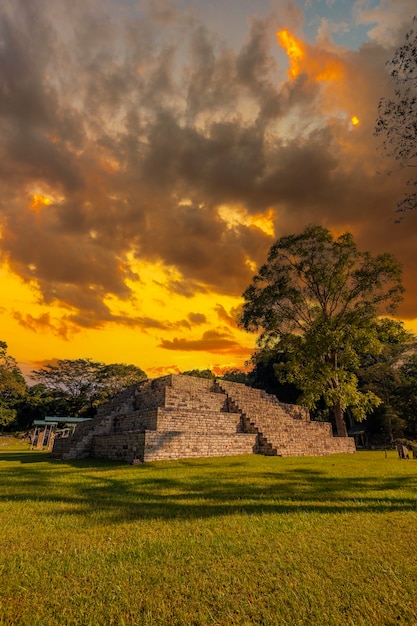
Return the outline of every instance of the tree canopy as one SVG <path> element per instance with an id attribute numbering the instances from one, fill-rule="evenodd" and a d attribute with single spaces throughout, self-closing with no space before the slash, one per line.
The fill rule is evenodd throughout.
<path id="1" fill-rule="evenodd" d="M 245 301 L 240 323 L 246 330 L 260 333 L 258 341 L 260 347 L 271 348 L 278 343 L 286 354 L 286 360 L 276 366 L 277 375 L 301 389 L 300 401 L 313 409 L 320 400 L 333 410 L 339 436 L 347 435 L 343 414 L 348 406 L 358 420 L 363 419 L 369 411 L 381 401 L 372 391 L 364 392 L 359 389 L 355 371 L 359 367 L 362 354 L 378 351 L 377 316 L 383 312 L 393 313 L 403 294 L 400 264 L 389 254 L 372 255 L 358 250 L 351 234 L 346 233 L 336 238 L 326 229 L 320 226 L 309 226 L 301 234 L 284 236 L 271 247 L 267 260 L 243 295 Z"/>
<path id="2" fill-rule="evenodd" d="M 417 168 L 417 30 L 411 29 L 406 33 L 404 43 L 396 49 L 393 58 L 388 63 L 395 88 L 393 96 L 388 98 L 381 98 L 378 108 L 378 115 L 374 134 L 383 138 L 382 148 L 386 156 L 393 157 L 398 163 L 400 168 Z M 411 190 L 397 205 L 398 212 L 403 213 L 417 207 L 417 192 Z M 409 186 L 417 186 L 417 176 L 412 176 L 408 182 Z M 417 15 L 414 20 L 417 24 Z"/>
<path id="3" fill-rule="evenodd" d="M 64 359 L 32 372 L 31 377 L 37 382 L 43 385 L 46 389 L 54 392 L 56 401 L 65 400 L 64 405 L 71 415 L 92 415 L 98 405 L 112 397 L 128 386 L 146 379 L 146 374 L 142 369 L 134 365 L 118 364 L 106 364 L 88 359 Z"/>
<path id="4" fill-rule="evenodd" d="M 197 369 L 191 369 L 193 370 L 188 370 L 181 373 L 184 375 L 186 375 L 199 378 L 214 379 L 215 377 L 214 373 L 209 369 L 203 369 L 205 370 Z"/>

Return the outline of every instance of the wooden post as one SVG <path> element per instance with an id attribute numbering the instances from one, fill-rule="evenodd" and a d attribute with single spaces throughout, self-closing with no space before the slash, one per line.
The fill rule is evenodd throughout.
<path id="1" fill-rule="evenodd" d="M 36 448 L 38 450 L 42 450 L 46 432 L 47 427 L 46 425 L 44 430 L 39 432 L 37 445 Z"/>
<path id="2" fill-rule="evenodd" d="M 55 436 L 55 429 L 56 427 L 51 425 L 50 427 L 50 431 L 48 441 L 48 445 L 47 447 L 48 451 L 51 451 L 53 447 Z"/>

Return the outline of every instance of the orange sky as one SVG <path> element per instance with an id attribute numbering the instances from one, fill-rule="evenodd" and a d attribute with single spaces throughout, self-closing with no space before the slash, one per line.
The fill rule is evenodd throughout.
<path id="1" fill-rule="evenodd" d="M 233 46 L 203 20 L 196 8 L 180 11 L 176 4 L 145 4 L 136 12 L 129 3 L 109 1 L 106 13 L 95 15 L 93 2 L 71 8 L 57 0 L 53 14 L 40 4 L 35 19 L 31 7 L 21 0 L 0 7 L 0 76 L 3 98 L 0 108 L 1 185 L 0 214 L 2 302 L 0 308 L 2 337 L 25 373 L 55 358 L 91 358 L 98 361 L 135 363 L 152 376 L 207 366 L 216 372 L 244 365 L 253 350 L 256 338 L 236 328 L 241 295 L 275 238 L 317 222 L 338 233 L 352 231 L 361 250 L 393 253 L 403 264 L 407 297 L 398 315 L 417 333 L 417 300 L 415 292 L 417 225 L 414 213 L 396 225 L 395 205 L 405 190 L 406 171 L 385 174 L 392 164 L 383 156 L 373 133 L 379 99 L 392 89 L 385 63 L 410 26 L 413 10 L 411 1 L 383 2 L 368 6 L 349 2 L 350 12 L 334 21 L 323 15 L 315 23 L 310 14 L 319 1 L 311 2 L 308 17 L 304 3 L 277 3 L 274 13 L 246 16 L 246 30 L 233 35 Z M 337 34 L 347 27 L 367 29 L 363 44 L 352 48 L 337 41 Z"/>

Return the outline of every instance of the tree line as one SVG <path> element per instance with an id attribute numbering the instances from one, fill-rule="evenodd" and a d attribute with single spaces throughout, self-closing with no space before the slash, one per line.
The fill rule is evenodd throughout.
<path id="1" fill-rule="evenodd" d="M 0 428 L 11 430 L 28 430 L 32 425 L 34 420 L 43 419 L 47 416 L 92 417 L 96 414 L 97 408 L 100 404 L 109 400 L 125 388 L 147 378 L 146 374 L 141 368 L 134 365 L 121 363 L 107 364 L 87 358 L 58 360 L 57 362 L 32 371 L 31 378 L 35 384 L 28 385 L 19 368 L 16 361 L 7 351 L 8 347 L 6 342 L 0 342 Z"/>

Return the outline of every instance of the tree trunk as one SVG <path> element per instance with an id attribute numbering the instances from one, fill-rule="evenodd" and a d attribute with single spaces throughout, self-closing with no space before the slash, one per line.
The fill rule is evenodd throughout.
<path id="1" fill-rule="evenodd" d="M 337 432 L 337 437 L 347 437 L 348 435 L 346 425 L 344 419 L 340 401 L 333 407 L 335 417 Z"/>

